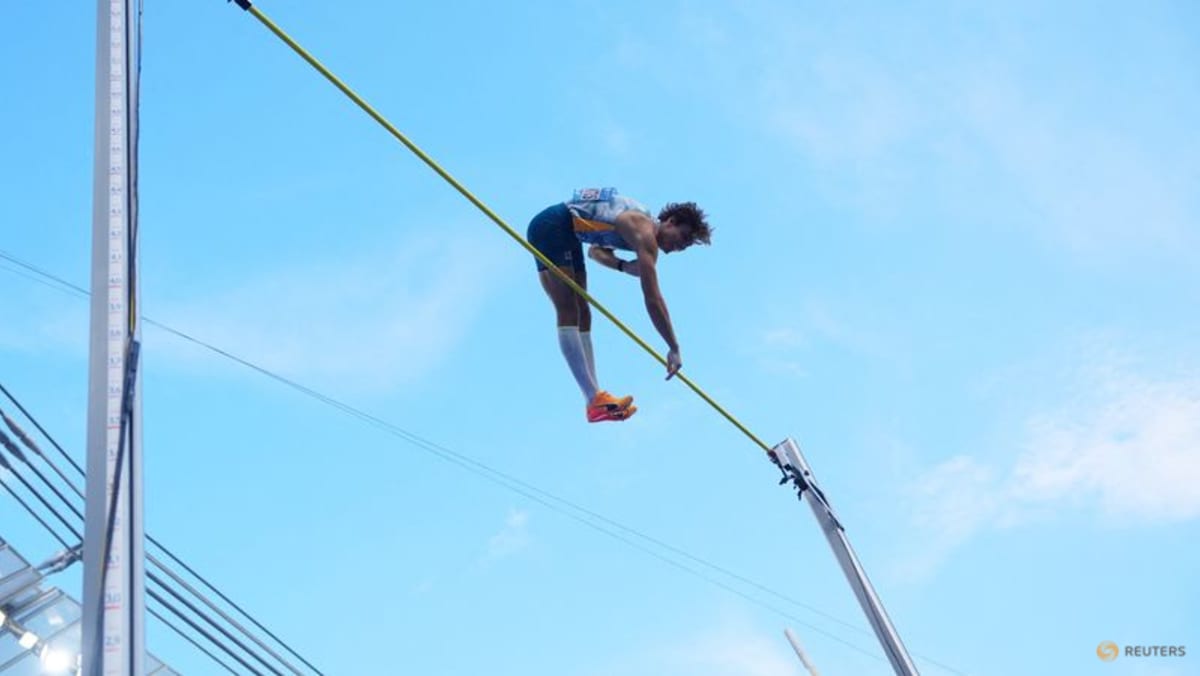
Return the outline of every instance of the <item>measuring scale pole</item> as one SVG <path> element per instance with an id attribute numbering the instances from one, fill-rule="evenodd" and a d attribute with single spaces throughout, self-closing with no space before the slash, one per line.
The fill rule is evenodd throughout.
<path id="1" fill-rule="evenodd" d="M 95 156 L 94 174 L 87 461 L 82 669 L 85 676 L 141 676 L 145 670 L 144 619 L 144 572 L 140 392 L 136 347 L 141 338 L 137 320 L 137 139 L 140 0 L 97 0 Z"/>

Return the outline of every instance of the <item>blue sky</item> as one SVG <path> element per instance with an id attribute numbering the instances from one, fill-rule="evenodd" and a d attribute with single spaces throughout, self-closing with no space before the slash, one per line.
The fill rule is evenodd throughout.
<path id="1" fill-rule="evenodd" d="M 1194 259 L 1200 239 L 1200 11 L 1190 3 L 877 3 L 846 9 L 787 2 L 677 3 L 283 3 L 258 5 L 516 228 L 578 186 L 613 185 L 651 206 L 693 199 L 710 213 L 714 245 L 663 259 L 661 277 L 689 375 L 770 444 L 794 436 L 805 450 L 922 673 L 1200 675 L 1200 277 Z M 599 378 L 607 389 L 636 395 L 641 413 L 624 425 L 589 425 L 556 343 L 552 314 L 523 251 L 247 14 L 219 2 L 146 2 L 142 91 L 141 267 L 144 314 L 403 429 L 731 571 L 799 604 L 708 569 L 701 578 L 343 413 L 153 326 L 144 329 L 143 402 L 148 530 L 329 673 L 778 676 L 803 673 L 782 634 L 792 626 L 824 674 L 890 673 L 815 523 L 749 441 L 602 319 L 595 330 Z M 5 83 L 2 251 L 81 286 L 90 264 L 94 10 L 11 2 L 0 64 Z M 0 262 L 0 379 L 77 458 L 85 449 L 87 303 Z M 631 279 L 594 269 L 590 286 L 600 300 L 661 349 Z M 56 545 L 8 498 L 0 499 L 1 534 L 34 560 L 52 554 Z M 207 660 L 151 624 L 151 650 L 187 673 L 210 673 Z M 1188 646 L 1186 659 L 1095 658 L 1100 643 Z"/>

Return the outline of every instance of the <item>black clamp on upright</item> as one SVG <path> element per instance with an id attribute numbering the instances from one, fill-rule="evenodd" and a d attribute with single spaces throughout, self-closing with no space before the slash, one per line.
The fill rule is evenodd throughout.
<path id="1" fill-rule="evenodd" d="M 796 488 L 798 500 L 804 501 L 804 491 L 808 491 L 814 503 L 814 509 L 823 510 L 838 529 L 842 528 L 829 502 L 821 489 L 817 484 L 807 462 L 799 452 L 799 448 L 792 440 L 788 439 L 768 452 L 769 459 L 781 470 L 783 477 L 779 480 L 779 485 L 790 483 Z M 779 448 L 787 445 L 786 453 L 781 457 Z"/>
<path id="2" fill-rule="evenodd" d="M 123 438 L 126 416 L 132 416 L 134 387 L 135 386 L 140 354 L 140 341 L 130 338 L 127 347 L 125 370 L 125 375 L 123 383 L 123 394 L 121 412 L 121 429 Z"/>
<path id="3" fill-rule="evenodd" d="M 777 485 L 784 485 L 788 483 L 792 483 L 796 489 L 799 497 L 803 498 L 803 492 L 811 487 L 801 471 L 791 465 L 781 460 L 774 448 L 768 452 L 768 457 L 776 467 L 780 470 L 782 475 Z"/>
<path id="4" fill-rule="evenodd" d="M 236 3 L 241 9 L 245 10 L 249 10 L 251 7 L 251 2 L 248 0 L 228 0 L 228 1 Z"/>

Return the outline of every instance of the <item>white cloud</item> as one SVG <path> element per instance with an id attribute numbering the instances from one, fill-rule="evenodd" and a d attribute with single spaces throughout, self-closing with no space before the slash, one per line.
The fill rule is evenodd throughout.
<path id="1" fill-rule="evenodd" d="M 6 319 L 0 330 L 0 349 L 31 354 L 67 354 L 80 358 L 86 358 L 88 346 L 88 307 L 86 303 L 75 303 L 68 299 L 64 304 L 42 309 L 33 310 L 27 314 Z"/>
<path id="2" fill-rule="evenodd" d="M 1193 188 L 1200 173 L 1198 145 L 1187 124 L 1195 99 L 1181 94 L 1177 109 L 1157 110 L 1141 104 L 1156 87 L 1189 90 L 1184 70 L 1157 70 L 1160 81 L 1096 75 L 1104 71 L 1057 58 L 1064 46 L 1042 34 L 1016 34 L 1012 26 L 1026 19 L 1023 8 L 964 10 L 969 22 L 952 11 L 918 24 L 885 8 L 871 10 L 874 20 L 851 14 L 816 19 L 783 3 L 763 2 L 746 9 L 754 45 L 748 49 L 735 36 L 726 42 L 739 50 L 719 49 L 706 34 L 696 37 L 696 52 L 736 65 L 703 72 L 721 74 L 721 83 L 705 81 L 705 86 L 727 92 L 722 99 L 732 118 L 769 133 L 798 151 L 820 179 L 818 186 L 879 222 L 926 223 L 934 216 L 953 228 L 992 227 L 1011 229 L 1086 258 L 1117 261 L 1135 251 L 1175 256 L 1196 246 L 1200 204 Z M 1148 43 L 1139 63 L 1148 69 L 1171 61 Z M 1162 24 L 1153 28 L 1164 36 L 1184 39 L 1176 27 Z M 978 32 L 960 31 L 963 22 L 977 25 Z M 1154 31 L 1135 36 L 1149 42 Z M 1080 49 L 1093 46 L 1080 37 Z M 888 24 L 886 33 L 871 27 Z"/>
<path id="3" fill-rule="evenodd" d="M 781 628 L 777 635 L 769 635 L 755 629 L 746 622 L 725 618 L 721 626 L 691 635 L 666 640 L 659 644 L 631 655 L 617 657 L 610 664 L 598 665 L 592 670 L 583 673 L 609 674 L 618 673 L 628 676 L 794 676 L 803 673 L 803 668 L 788 644 Z M 821 667 L 820 659 L 814 659 L 817 667 Z"/>
<path id="4" fill-rule="evenodd" d="M 805 342 L 803 333 L 797 329 L 789 327 L 779 327 L 768 329 L 763 333 L 762 342 L 769 347 L 793 348 L 803 346 Z"/>
<path id="5" fill-rule="evenodd" d="M 959 95 L 967 132 L 979 141 L 979 153 L 999 164 L 1006 178 L 1033 211 L 1031 226 L 1073 251 L 1090 256 L 1112 254 L 1129 255 L 1130 248 L 1151 247 L 1171 250 L 1192 241 L 1188 231 L 1198 215 L 1190 212 L 1191 190 L 1182 176 L 1196 176 L 1197 166 L 1188 166 L 1125 129 L 1111 126 L 1103 116 L 1083 116 L 1065 100 L 1052 98 L 1050 102 L 1005 77 L 964 84 Z"/>
<path id="6" fill-rule="evenodd" d="M 528 527 L 529 521 L 529 512 L 522 510 L 511 510 L 506 518 L 504 528 L 489 539 L 487 551 L 484 561 L 490 562 L 510 557 L 524 549 L 528 546 L 531 540 Z"/>
<path id="7" fill-rule="evenodd" d="M 760 369 L 768 373 L 785 375 L 801 379 L 808 377 L 808 372 L 801 360 L 796 355 L 807 346 L 809 342 L 805 331 L 790 325 L 779 325 L 759 332 L 757 339 L 757 346 L 754 351 Z"/>
<path id="8" fill-rule="evenodd" d="M 365 389 L 384 389 L 415 382 L 438 366 L 457 346 L 489 291 L 497 265 L 484 247 L 471 238 L 448 236 L 414 236 L 380 251 L 350 259 L 311 261 L 270 270 L 210 296 L 171 304 L 156 313 L 167 324 L 273 371 L 316 384 Z M 154 349 L 181 364 L 199 360 L 197 349 L 172 338 L 155 342 Z"/>
<path id="9" fill-rule="evenodd" d="M 1200 404 L 1200 380 L 1153 382 L 1134 376 L 1118 375 L 1099 387 L 1111 393 L 1107 400 L 1030 421 L 1030 442 L 1013 470 L 1010 492 L 1024 503 L 1096 501 L 1107 516 L 1120 521 L 1180 521 L 1200 517 Z"/>
<path id="10" fill-rule="evenodd" d="M 1008 470 L 999 470 L 966 456 L 954 457 L 922 473 L 909 489 L 910 510 L 923 548 L 910 554 L 898 570 L 906 578 L 925 578 L 956 547 L 983 529 L 1015 527 L 1071 507 L 1094 511 L 1112 528 L 1155 522 L 1178 522 L 1200 518 L 1200 400 L 1200 377 L 1191 374 L 1157 380 L 1128 372 L 1120 357 L 1109 356 L 1112 361 L 1096 365 L 1076 384 L 1077 395 L 1051 412 L 1027 420 L 1024 445 Z"/>
<path id="11" fill-rule="evenodd" d="M 760 368 L 767 372 L 805 378 L 808 374 L 803 355 L 822 344 L 827 344 L 862 355 L 879 358 L 888 356 L 889 348 L 876 337 L 881 332 L 860 326 L 861 318 L 846 318 L 845 304 L 836 304 L 813 298 L 806 298 L 795 308 L 789 308 L 785 313 L 790 317 L 786 321 L 773 324 L 753 335 L 753 356 L 757 358 Z M 843 306 L 841 310 L 830 309 L 835 305 Z"/>
<path id="12" fill-rule="evenodd" d="M 907 541 L 920 541 L 920 548 L 907 553 L 897 564 L 896 573 L 901 579 L 912 580 L 926 579 L 953 550 L 982 528 L 996 522 L 1004 503 L 1004 496 L 998 488 L 994 471 L 966 456 L 957 456 L 925 472 L 908 488 L 913 524 L 920 536 Z"/>
<path id="13" fill-rule="evenodd" d="M 759 362 L 760 368 L 767 373 L 789 376 L 798 379 L 804 379 L 808 378 L 810 374 L 808 369 L 801 361 L 795 360 L 772 358 L 762 358 Z"/>
<path id="14" fill-rule="evenodd" d="M 68 353 L 78 357 L 87 357 L 89 322 L 89 301 L 50 285 L 34 274 L 0 260 L 0 280 L 5 287 L 4 319 L 0 324 L 0 350 L 36 354 L 53 354 Z"/>
<path id="15" fill-rule="evenodd" d="M 882 63 L 874 63 L 853 53 L 834 50 L 823 53 L 807 61 L 802 69 L 773 72 L 760 82 L 761 94 L 769 104 L 764 108 L 767 124 L 783 137 L 797 144 L 806 155 L 820 162 L 857 163 L 873 159 L 882 160 L 891 147 L 902 142 L 914 133 L 916 98 L 904 81 Z"/>

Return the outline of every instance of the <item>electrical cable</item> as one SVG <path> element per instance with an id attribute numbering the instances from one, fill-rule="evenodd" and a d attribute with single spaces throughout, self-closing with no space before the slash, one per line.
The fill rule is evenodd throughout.
<path id="1" fill-rule="evenodd" d="M 209 599 L 151 554 L 147 554 L 147 560 L 158 568 L 237 630 L 251 640 L 295 674 L 304 673 L 297 669 L 265 643 L 223 611 Z M 64 477 L 58 467 L 44 455 L 33 440 L 0 408 L 0 416 L 9 428 L 23 443 L 59 474 L 80 499 L 85 497 L 80 488 Z M 60 492 L 38 468 L 22 456 L 25 463 L 38 477 L 80 520 L 84 519 L 83 513 L 65 496 Z M 289 647 L 242 610 L 217 589 L 213 588 L 215 592 L 245 615 L 249 620 L 259 626 L 286 649 L 295 654 Z M 195 577 L 211 587 L 208 582 L 164 547 L 158 545 L 166 554 L 182 565 Z M 297 654 L 296 656 L 318 674 L 322 673 Z M 19 406 L 19 404 L 8 391 L 4 390 L 5 395 Z M 165 588 L 167 584 L 147 573 L 157 582 Z M 51 443 L 58 447 L 57 442 L 50 438 Z M 30 415 L 22 408 L 27 417 Z"/>
<path id="2" fill-rule="evenodd" d="M 177 329 L 147 317 L 141 317 L 142 321 L 232 361 L 413 445 L 431 454 L 536 502 L 693 575 L 855 650 L 880 660 L 885 659 L 823 629 L 679 563 L 579 515 L 583 514 L 590 518 L 610 525 L 615 529 L 679 555 L 704 567 L 743 583 L 769 595 L 807 610 L 863 635 L 873 635 L 867 630 L 772 589 L 767 586 L 616 521 L 469 457 L 428 440 L 380 418 L 299 383 Z M 91 294 L 85 289 L 0 250 L 0 257 L 57 284 L 63 289 L 85 297 Z M 964 672 L 913 652 L 914 657 L 958 675 Z M 12 402 L 13 398 L 0 384 L 0 389 Z M 58 445 L 54 444 L 61 454 L 67 455 Z M 51 438 L 38 426 L 43 435 Z"/>
<path id="3" fill-rule="evenodd" d="M 152 555 L 147 555 L 147 559 L 187 591 L 214 611 L 223 619 L 298 676 L 303 673 L 225 613 L 210 600 Z M 272 667 L 259 655 L 218 625 L 213 619 L 185 599 L 154 573 L 147 571 L 147 578 L 186 605 L 196 614 L 276 674 L 282 673 Z M 85 519 L 83 513 L 23 454 L 14 451 L 7 436 L 0 430 L 0 444 L 21 461 L 54 493 L 79 520 Z M 63 522 L 78 539 L 80 533 L 46 501 L 41 493 L 0 453 L 0 465 L 6 469 Z M 6 490 L 66 548 L 71 546 L 5 483 Z M 37 445 L 0 409 L 0 415 L 12 431 L 32 450 Z M 79 498 L 85 497 L 82 492 L 74 483 L 67 481 L 70 487 Z M 38 450 L 36 454 L 57 471 L 57 467 Z M 5 390 L 5 394 L 12 399 L 12 395 Z"/>

